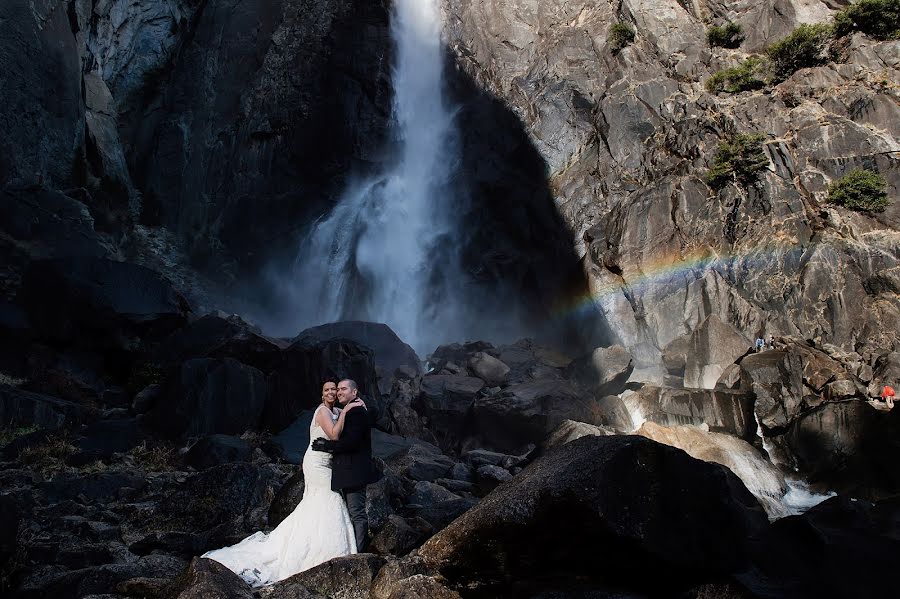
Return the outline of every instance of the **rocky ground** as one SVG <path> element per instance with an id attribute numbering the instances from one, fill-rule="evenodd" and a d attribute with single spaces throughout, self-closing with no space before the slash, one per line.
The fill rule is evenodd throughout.
<path id="1" fill-rule="evenodd" d="M 899 412 L 872 408 L 866 381 L 876 385 L 896 368 L 895 353 L 869 371 L 852 355 L 780 337 L 775 348 L 702 366 L 722 373 L 715 389 L 685 388 L 689 368 L 670 355 L 669 387 L 630 382 L 635 361 L 618 345 L 574 357 L 526 339 L 499 347 L 483 341 L 438 347 L 422 365 L 415 353 L 384 325 L 349 322 L 311 329 L 292 339 L 271 339 L 237 317 L 215 312 L 198 317 L 163 277 L 141 266 L 95 258 L 31 262 L 18 302 L 6 305 L 3 333 L 4 384 L 0 389 L 2 437 L 2 582 L 5 597 L 333 596 L 352 597 L 554 596 L 588 594 L 773 597 L 816 596 L 825 588 L 847 597 L 885 582 L 883 572 L 852 549 L 877 547 L 881 555 L 900 555 L 896 507 Z M 381 478 L 367 490 L 372 553 L 339 559 L 255 592 L 229 571 L 196 556 L 278 524 L 303 497 L 302 455 L 321 380 L 327 376 L 354 377 L 372 409 L 374 453 Z M 783 517 L 784 476 L 799 474 L 819 489 L 842 492 L 804 515 Z M 792 554 L 791 567 L 772 556 Z"/>

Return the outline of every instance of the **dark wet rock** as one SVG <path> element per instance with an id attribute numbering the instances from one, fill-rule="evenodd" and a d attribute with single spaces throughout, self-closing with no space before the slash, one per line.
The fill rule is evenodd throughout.
<path id="1" fill-rule="evenodd" d="M 390 393 L 394 372 L 399 368 L 406 368 L 412 371 L 413 377 L 422 373 L 421 361 L 412 348 L 404 342 L 386 324 L 360 321 L 343 321 L 323 325 L 307 329 L 298 334 L 294 341 L 308 337 L 322 342 L 338 338 L 350 339 L 372 350 L 375 357 L 375 365 L 380 393 Z"/>
<path id="2" fill-rule="evenodd" d="M 265 373 L 269 373 L 278 366 L 281 358 L 281 350 L 289 346 L 287 342 L 265 336 L 259 330 L 235 315 L 227 315 L 223 313 L 214 313 L 205 315 L 177 331 L 164 340 L 155 351 L 153 355 L 155 361 L 162 364 L 177 364 L 193 358 L 232 358 L 256 368 Z"/>
<path id="3" fill-rule="evenodd" d="M 468 497 L 445 500 L 426 506 L 408 505 L 403 508 L 398 515 L 409 518 L 420 518 L 429 523 L 433 530 L 437 531 L 442 529 L 477 504 L 478 500 Z"/>
<path id="4" fill-rule="evenodd" d="M 397 512 L 406 502 L 408 492 L 401 478 L 388 472 L 376 482 L 367 486 L 366 493 L 366 509 L 368 517 L 370 530 L 378 531 L 386 524 L 389 517 Z"/>
<path id="5" fill-rule="evenodd" d="M 279 524 L 296 509 L 303 497 L 305 490 L 305 482 L 302 470 L 298 468 L 282 486 L 275 495 L 271 502 L 268 512 L 268 525 L 273 528 Z"/>
<path id="6" fill-rule="evenodd" d="M 159 550 L 182 557 L 189 557 L 236 542 L 252 532 L 261 528 L 269 505 L 267 497 L 273 477 L 272 470 L 252 464 L 240 462 L 213 467 L 186 477 L 183 482 L 169 486 L 157 497 L 149 511 L 138 510 L 126 512 L 133 535 L 139 539 L 128 546 L 132 552 L 143 555 Z"/>
<path id="7" fill-rule="evenodd" d="M 23 277 L 19 299 L 26 307 L 30 323 L 37 333 L 46 339 L 75 346 L 111 350 L 135 350 L 150 340 L 159 339 L 185 324 L 190 308 L 186 301 L 161 274 L 136 264 L 86 257 L 32 261 Z"/>
<path id="8" fill-rule="evenodd" d="M 876 437 L 887 432 L 882 424 L 889 419 L 889 415 L 880 413 L 863 401 L 848 401 L 836 403 L 826 403 L 799 416 L 787 433 L 778 439 L 779 445 L 784 444 L 794 461 L 793 465 L 806 479 L 819 483 L 823 483 L 830 489 L 853 489 L 858 492 L 869 483 L 876 488 L 881 487 L 878 481 L 871 480 L 870 469 L 879 458 L 869 453 L 868 446 L 877 444 Z M 889 485 L 888 479 L 882 482 Z"/>
<path id="9" fill-rule="evenodd" d="M 191 562 L 186 572 L 181 575 L 179 582 L 183 588 L 182 592 L 178 595 L 178 599 L 201 599 L 211 597 L 228 597 L 236 599 L 251 599 L 253 594 L 248 584 L 226 567 L 212 560 L 195 557 Z"/>
<path id="10" fill-rule="evenodd" d="M 191 446 L 184 458 L 184 463 L 200 470 L 231 462 L 248 461 L 251 455 L 251 449 L 249 444 L 239 437 L 227 435 L 216 434 L 201 437 Z"/>
<path id="11" fill-rule="evenodd" d="M 348 599 L 368 599 L 371 586 L 379 570 L 385 562 L 384 558 L 371 554 L 365 553 L 336 558 L 267 587 L 261 593 L 265 599 L 284 599 L 302 596 L 304 592 L 310 592 L 329 597 L 339 596 Z"/>
<path id="12" fill-rule="evenodd" d="M 268 374 L 267 380 L 268 394 L 262 420 L 264 426 L 272 430 L 280 430 L 292 423 L 303 410 L 314 408 L 321 402 L 321 390 L 323 381 L 330 379 L 337 380 L 347 378 L 353 379 L 359 387 L 359 393 L 371 411 L 377 408 L 373 400 L 379 396 L 374 356 L 371 350 L 349 339 L 334 339 L 321 342 L 308 337 L 294 342 L 282 352 L 278 367 Z M 370 412 L 371 419 L 378 420 L 378 415 Z"/>
<path id="13" fill-rule="evenodd" d="M 461 457 L 474 468 L 486 465 L 499 466 L 506 469 L 521 465 L 529 460 L 531 451 L 535 447 L 531 446 L 523 455 L 512 455 L 484 450 L 479 449 L 468 451 Z"/>
<path id="14" fill-rule="evenodd" d="M 472 407 L 476 433 L 483 442 L 482 447 L 504 451 L 518 451 L 526 445 L 539 443 L 563 421 L 567 419 L 590 422 L 593 418 L 589 400 L 570 383 L 553 380 L 536 380 L 530 382 L 511 385 L 495 394 L 479 397 Z"/>
<path id="15" fill-rule="evenodd" d="M 3 295 L 13 296 L 29 261 L 38 258 L 60 258 L 70 256 L 104 257 L 108 252 L 94 228 L 94 221 L 84 203 L 71 196 L 44 186 L 2 186 L 3 177 L 0 173 L 0 230 L 14 243 L 0 247 L 0 254 L 3 258 L 3 265 L 0 269 L 0 290 Z"/>
<path id="16" fill-rule="evenodd" d="M 751 441 L 755 437 L 757 427 L 753 415 L 754 404 L 751 396 L 741 391 L 688 389 L 675 389 L 645 385 L 639 390 L 623 397 L 625 402 L 630 405 L 646 420 L 660 424 L 687 425 L 708 425 L 710 430 L 728 433 Z"/>
<path id="17" fill-rule="evenodd" d="M 413 407 L 419 394 L 419 384 L 417 379 L 395 380 L 388 398 L 386 411 L 391 423 L 390 431 L 403 437 L 411 437 L 421 439 L 433 443 L 437 441 L 427 427 L 423 418 Z"/>
<path id="18" fill-rule="evenodd" d="M 115 384 L 110 362 L 102 354 L 92 351 L 80 351 L 76 349 L 66 349 L 58 351 L 49 346 L 41 344 L 32 344 L 27 350 L 28 372 L 28 380 L 22 387 L 29 390 L 55 396 L 87 406 L 99 406 L 104 403 L 103 398 L 104 391 Z"/>
<path id="19" fill-rule="evenodd" d="M 87 415 L 84 408 L 74 403 L 50 396 L 26 391 L 7 385 L 0 385 L 0 422 L 7 426 L 14 427 L 35 426 L 48 429 L 57 429 L 67 424 L 76 424 Z"/>
<path id="20" fill-rule="evenodd" d="M 458 495 L 475 492 L 474 482 L 455 479 L 440 478 L 435 480 L 435 483 Z"/>
<path id="21" fill-rule="evenodd" d="M 414 405 L 415 409 L 428 419 L 428 427 L 438 438 L 439 444 L 446 449 L 455 449 L 467 432 L 466 423 L 471 409 L 478 393 L 486 384 L 480 378 L 456 375 L 430 375 L 422 377 L 420 393 Z"/>
<path id="22" fill-rule="evenodd" d="M 513 478 L 509 471 L 499 466 L 487 464 L 477 468 L 475 472 L 475 489 L 478 495 L 483 497 L 489 493 L 502 483 Z"/>
<path id="23" fill-rule="evenodd" d="M 417 439 L 408 439 L 402 436 L 392 435 L 376 429 L 372 430 L 372 447 L 373 457 L 385 460 L 407 449 L 415 443 L 422 443 Z"/>
<path id="24" fill-rule="evenodd" d="M 501 386 L 507 382 L 510 368 L 500 360 L 484 352 L 476 352 L 468 361 L 468 367 L 473 374 L 484 381 L 486 385 L 490 387 Z"/>
<path id="25" fill-rule="evenodd" d="M 0 184 L 15 178 L 26 178 L 30 184 L 37 178 L 46 178 L 47 183 L 59 187 L 67 187 L 73 180 L 73 167 L 84 142 L 83 103 L 81 83 L 81 66 L 77 40 L 73 34 L 68 12 L 53 5 L 35 7 L 33 11 L 20 3 L 4 3 L 0 17 L 7 25 L 0 40 L 0 69 L 4 74 L 5 85 L 0 93 L 0 115 L 6 124 L 0 147 Z M 31 57 L 26 68 L 21 61 L 22 55 Z"/>
<path id="26" fill-rule="evenodd" d="M 433 565 L 416 556 L 411 556 L 399 559 L 390 559 L 379 571 L 371 589 L 371 599 L 397 599 L 411 597 L 405 590 L 409 588 L 434 588 L 425 579 L 429 579 L 438 585 L 445 582 Z M 433 595 L 425 594 L 419 596 L 437 599 L 443 599 L 443 597 L 455 597 L 455 594 L 447 595 L 437 594 Z"/>
<path id="27" fill-rule="evenodd" d="M 754 553 L 754 567 L 738 577 L 739 581 L 759 597 L 834 597 L 879 596 L 889 592 L 895 585 L 895 578 L 873 555 L 897 555 L 900 550 L 900 505 L 896 499 L 882 501 L 876 504 L 840 496 L 827 500 L 801 515 L 786 517 L 775 522 L 763 535 Z"/>
<path id="28" fill-rule="evenodd" d="M 154 383 L 149 385 L 136 394 L 132 403 L 132 411 L 137 414 L 144 414 L 151 410 L 156 403 L 163 395 L 164 389 L 162 385 Z"/>
<path id="29" fill-rule="evenodd" d="M 748 540 L 757 537 L 767 525 L 767 517 L 754 498 L 734 475 L 720 466 L 695 460 L 680 450 L 632 436 L 599 437 L 588 436 L 555 449 L 492 494 L 420 548 L 418 555 L 430 562 L 456 586 L 478 581 L 499 594 L 512 583 L 541 585 L 601 582 L 643 591 L 686 589 L 701 580 L 743 570 L 749 557 Z M 593 550 L 582 557 L 569 551 L 554 552 L 552 547 L 565 547 L 575 537 L 594 539 Z M 649 578 L 641 576 L 645 559 L 654 559 L 660 575 Z"/>
<path id="30" fill-rule="evenodd" d="M 432 528 L 427 522 L 420 518 L 406 519 L 391 514 L 385 524 L 373 538 L 371 542 L 371 548 L 379 554 L 401 556 L 405 555 L 422 544 L 430 535 Z"/>
<path id="31" fill-rule="evenodd" d="M 459 498 L 460 497 L 438 484 L 427 481 L 417 481 L 407 499 L 407 503 L 425 506 L 440 502 Z"/>
<path id="32" fill-rule="evenodd" d="M 446 478 L 457 462 L 451 458 L 442 454 L 437 448 L 420 443 L 412 445 L 407 449 L 395 454 L 385 461 L 386 468 L 399 475 L 417 481 L 433 481 L 439 478 Z"/>
<path id="33" fill-rule="evenodd" d="M 70 499 L 82 502 L 106 502 L 116 499 L 123 489 L 139 489 L 145 486 L 146 482 L 142 476 L 120 472 L 106 472 L 83 474 L 64 474 L 41 484 L 41 489 L 48 500 L 55 503 Z"/>
<path id="34" fill-rule="evenodd" d="M 165 395 L 148 415 L 147 422 L 155 429 L 169 436 L 195 435 L 216 433 L 227 434 L 239 434 L 259 426 L 266 398 L 266 384 L 264 375 L 257 369 L 230 358 L 219 359 L 200 358 L 189 360 L 181 365 L 175 378 L 170 382 Z"/>
<path id="35" fill-rule="evenodd" d="M 82 428 L 75 436 L 74 444 L 78 451 L 69 461 L 76 460 L 82 464 L 97 460 L 105 460 L 111 458 L 114 453 L 125 453 L 140 444 L 146 439 L 146 434 L 141 430 L 138 421 L 134 418 L 103 420 L 91 423 Z"/>
<path id="36" fill-rule="evenodd" d="M 299 415 L 292 424 L 268 440 L 265 446 L 267 453 L 272 456 L 292 464 L 301 464 L 306 451 L 309 445 L 309 430 L 315 410 L 306 410 Z"/>

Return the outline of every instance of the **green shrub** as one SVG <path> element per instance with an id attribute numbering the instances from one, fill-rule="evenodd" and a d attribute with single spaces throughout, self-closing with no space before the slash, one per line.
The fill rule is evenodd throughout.
<path id="1" fill-rule="evenodd" d="M 709 185 L 715 189 L 721 189 L 731 181 L 735 181 L 746 186 L 755 182 L 762 171 L 768 166 L 769 162 L 762 148 L 763 134 L 739 134 L 728 141 L 721 143 L 716 152 L 712 166 L 707 174 L 706 180 Z"/>
<path id="2" fill-rule="evenodd" d="M 762 71 L 763 61 L 757 57 L 751 57 L 742 62 L 739 66 L 719 71 L 707 80 L 706 89 L 712 93 L 723 92 L 736 93 L 758 89 L 764 87 L 764 81 L 758 77 Z"/>
<path id="3" fill-rule="evenodd" d="M 737 48 L 744 39 L 742 28 L 739 24 L 728 22 L 725 26 L 721 27 L 717 26 L 711 26 L 707 31 L 707 41 L 709 45 L 713 47 L 718 46 L 728 48 Z"/>
<path id="4" fill-rule="evenodd" d="M 827 201 L 850 209 L 863 212 L 881 212 L 890 204 L 886 191 L 886 181 L 878 172 L 861 169 L 855 169 L 830 185 L 828 191 Z"/>
<path id="5" fill-rule="evenodd" d="M 836 37 L 842 37 L 854 31 L 860 31 L 878 40 L 900 39 L 900 0 L 860 0 L 834 15 L 834 33 Z"/>
<path id="6" fill-rule="evenodd" d="M 820 24 L 813 25 L 803 24 L 785 38 L 769 46 L 766 50 L 766 54 L 770 61 L 770 65 L 773 82 L 777 83 L 783 81 L 799 69 L 816 66 L 826 63 L 827 48 L 832 36 L 832 29 L 830 25 Z"/>
<path id="7" fill-rule="evenodd" d="M 615 52 L 622 49 L 635 40 L 635 32 L 626 24 L 621 22 L 617 22 L 611 26 L 608 39 L 612 49 Z"/>

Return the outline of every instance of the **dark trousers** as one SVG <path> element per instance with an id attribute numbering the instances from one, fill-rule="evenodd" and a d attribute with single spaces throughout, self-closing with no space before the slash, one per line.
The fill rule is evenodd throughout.
<path id="1" fill-rule="evenodd" d="M 366 509 L 366 485 L 356 487 L 342 489 L 343 494 L 353 526 L 356 540 L 357 551 L 361 553 L 365 551 L 368 532 L 368 525 Z"/>

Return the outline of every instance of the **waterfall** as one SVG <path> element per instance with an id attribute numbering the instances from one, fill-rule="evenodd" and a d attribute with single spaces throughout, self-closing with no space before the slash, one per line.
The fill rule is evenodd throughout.
<path id="1" fill-rule="evenodd" d="M 460 267 L 458 229 L 454 216 L 460 212 L 461 197 L 451 190 L 450 181 L 458 162 L 457 137 L 452 110 L 443 95 L 443 56 L 440 13 L 437 0 L 394 0 L 391 30 L 396 51 L 393 73 L 393 135 L 399 148 L 395 160 L 381 173 L 351 185 L 329 215 L 318 220 L 300 244 L 293 272 L 279 287 L 292 307 L 291 322 L 281 322 L 279 329 L 294 332 L 311 325 L 340 320 L 365 320 L 385 323 L 421 353 L 460 333 L 464 285 Z"/>

